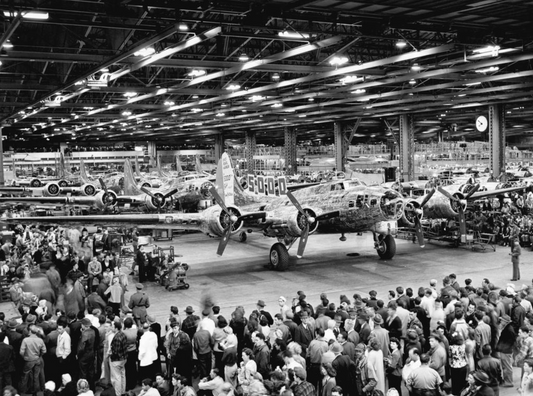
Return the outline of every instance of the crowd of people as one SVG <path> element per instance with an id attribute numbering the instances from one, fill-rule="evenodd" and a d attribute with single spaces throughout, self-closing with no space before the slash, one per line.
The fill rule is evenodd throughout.
<path id="1" fill-rule="evenodd" d="M 417 289 L 398 287 L 383 297 L 373 290 L 366 295 L 341 296 L 339 301 L 330 301 L 325 293 L 312 304 L 302 290 L 287 298 L 280 295 L 277 307 L 267 307 L 263 300 L 257 300 L 256 309 L 247 314 L 242 306 L 225 313 L 207 297 L 201 307 L 170 307 L 169 317 L 160 323 L 150 313 L 150 297 L 141 282 L 135 285 L 136 292 L 125 302 L 130 269 L 123 268 L 119 256 L 111 254 L 112 242 L 103 228 L 91 237 L 85 230 L 53 228 L 46 231 L 31 226 L 17 228 L 14 242 L 5 242 L 0 249 L 3 276 L 11 283 L 10 294 L 21 315 L 9 318 L 0 313 L 0 388 L 5 396 L 42 393 L 47 396 L 117 396 L 139 394 L 143 396 L 243 395 L 322 396 L 413 395 L 497 396 L 501 387 L 514 387 L 520 395 L 533 395 L 533 287 L 510 284 L 498 289 L 486 278 L 478 287 L 468 278 L 461 285 L 454 274 L 445 277 L 440 286 L 435 279 Z M 522 368 L 521 383 L 513 383 L 513 366 Z M 152 273 L 141 274 L 149 280 Z"/>

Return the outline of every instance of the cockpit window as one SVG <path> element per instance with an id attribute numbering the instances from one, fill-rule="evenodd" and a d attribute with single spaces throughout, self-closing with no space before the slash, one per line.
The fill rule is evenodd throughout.
<path id="1" fill-rule="evenodd" d="M 344 190 L 344 186 L 343 183 L 336 183 L 331 185 L 331 189 L 332 191 L 337 190 Z"/>

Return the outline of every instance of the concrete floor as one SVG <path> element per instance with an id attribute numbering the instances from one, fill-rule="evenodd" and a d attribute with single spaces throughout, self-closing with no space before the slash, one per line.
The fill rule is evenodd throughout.
<path id="1" fill-rule="evenodd" d="M 498 247 L 496 251 L 474 252 L 465 248 L 454 248 L 445 243 L 427 243 L 424 249 L 408 240 L 397 238 L 397 255 L 391 260 L 380 260 L 373 248 L 371 233 L 361 235 L 349 234 L 346 242 L 339 241 L 339 235 L 311 235 L 303 259 L 294 259 L 290 268 L 287 272 L 276 272 L 267 269 L 269 248 L 276 241 L 258 235 L 250 234 L 246 243 L 230 240 L 223 257 L 216 257 L 217 241 L 198 233 L 178 233 L 171 242 L 155 242 L 162 247 L 173 245 L 177 254 L 181 255 L 177 260 L 188 263 L 191 267 L 187 274 L 191 289 L 169 292 L 155 283 L 145 283 L 145 289 L 149 293 L 151 304 L 149 311 L 162 325 L 165 321 L 171 305 L 178 305 L 181 314 L 189 304 L 199 311 L 202 296 L 209 293 L 215 303 L 221 307 L 221 314 L 228 319 L 236 306 L 243 305 L 247 315 L 253 310 L 258 299 L 264 300 L 268 311 L 275 314 L 279 295 L 285 296 L 289 303 L 299 290 L 304 291 L 310 304 L 318 305 L 320 293 L 327 293 L 329 300 L 338 304 L 340 295 L 345 294 L 351 299 L 354 292 L 367 296 L 369 290 L 376 289 L 379 298 L 386 300 L 388 291 L 398 286 L 411 287 L 416 291 L 419 286 L 428 286 L 431 278 L 441 279 L 452 272 L 456 274 L 459 283 L 463 286 L 465 278 L 471 278 L 474 285 L 479 285 L 485 276 L 498 287 L 505 287 L 510 281 L 512 271 L 508 247 Z M 514 284 L 518 288 L 523 284 L 530 284 L 533 274 L 533 269 L 530 250 L 524 248 L 521 263 L 522 279 Z M 512 388 L 502 390 L 501 395 L 517 395 L 517 390 Z M 133 276 L 127 298 L 135 291 L 133 285 L 138 279 Z M 9 304 L 0 304 L 0 311 L 9 312 Z M 515 386 L 519 384 L 519 372 L 515 372 Z M 296 245 L 289 251 L 295 255 Z M 346 256 L 350 253 L 357 253 L 357 256 Z"/>

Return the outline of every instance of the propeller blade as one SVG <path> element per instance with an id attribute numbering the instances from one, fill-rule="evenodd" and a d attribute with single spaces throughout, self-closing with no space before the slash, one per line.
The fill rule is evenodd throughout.
<path id="1" fill-rule="evenodd" d="M 421 204 L 420 203 L 420 208 L 423 208 L 431 198 L 434 194 L 436 191 L 436 189 L 434 187 L 424 198 Z"/>
<path id="2" fill-rule="evenodd" d="M 222 256 L 229 241 L 233 225 L 233 222 L 230 221 L 229 225 L 225 230 L 222 238 L 219 243 L 217 251 L 217 256 Z"/>
<path id="3" fill-rule="evenodd" d="M 107 193 L 107 187 L 103 179 L 101 178 L 99 178 L 99 181 L 101 186 L 103 190 Z"/>
<path id="4" fill-rule="evenodd" d="M 465 197 L 467 200 L 475 193 L 479 190 L 480 186 L 480 184 L 478 183 L 471 189 Z"/>
<path id="5" fill-rule="evenodd" d="M 298 201 L 290 191 L 287 191 L 287 195 L 292 203 L 303 216 L 308 217 L 308 215 L 306 214 Z"/>
<path id="6" fill-rule="evenodd" d="M 178 188 L 177 190 L 176 188 L 168 192 L 163 196 L 165 199 L 173 195 L 178 192 Z"/>
<path id="7" fill-rule="evenodd" d="M 155 195 L 145 187 L 143 186 L 140 188 L 142 192 L 143 192 L 149 196 L 153 198 L 155 198 Z"/>
<path id="8" fill-rule="evenodd" d="M 303 257 L 303 256 L 308 239 L 309 233 L 309 223 L 307 222 L 302 234 L 300 237 L 300 239 L 297 252 L 297 257 L 299 258 Z"/>
<path id="9" fill-rule="evenodd" d="M 418 216 L 415 216 L 414 220 L 415 224 L 415 228 L 417 237 L 420 247 L 425 247 L 425 244 L 423 231 L 422 226 L 420 220 Z"/>
<path id="10" fill-rule="evenodd" d="M 445 195 L 448 199 L 456 201 L 459 201 L 459 199 L 451 194 L 451 193 L 446 190 L 445 191 L 442 187 L 438 187 L 438 190 L 441 194 Z"/>
<path id="11" fill-rule="evenodd" d="M 227 207 L 224 202 L 222 198 L 219 194 L 215 187 L 211 187 L 209 191 L 210 191 L 217 204 L 222 208 L 224 212 L 229 214 L 228 208 Z"/>
<path id="12" fill-rule="evenodd" d="M 466 235 L 467 231 L 466 228 L 466 224 L 465 217 L 464 208 L 462 204 L 460 204 L 459 208 L 460 234 L 462 235 Z"/>

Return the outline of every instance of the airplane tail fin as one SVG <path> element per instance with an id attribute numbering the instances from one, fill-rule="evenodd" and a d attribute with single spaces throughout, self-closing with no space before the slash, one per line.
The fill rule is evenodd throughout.
<path id="1" fill-rule="evenodd" d="M 233 170 L 230 157 L 227 153 L 224 153 L 219 161 L 217 169 L 217 177 L 216 182 L 218 194 L 223 198 L 226 205 L 244 206 L 258 201 L 255 198 L 247 193 L 240 184 Z"/>
<path id="2" fill-rule="evenodd" d="M 162 170 L 161 163 L 161 157 L 159 156 L 157 156 L 157 172 L 159 177 L 162 178 L 167 178 L 170 176 Z"/>
<path id="3" fill-rule="evenodd" d="M 198 155 L 196 155 L 195 159 L 196 171 L 199 173 L 203 172 L 202 171 L 202 166 L 200 160 L 200 156 Z"/>
<path id="4" fill-rule="evenodd" d="M 85 165 L 83 159 L 80 159 L 80 176 L 82 183 L 90 183 L 90 180 L 87 174 Z"/>
<path id="5" fill-rule="evenodd" d="M 61 178 L 65 178 L 65 165 L 64 156 L 62 152 L 60 152 L 60 156 L 58 164 L 58 177 Z"/>
<path id="6" fill-rule="evenodd" d="M 125 195 L 139 195 L 143 193 L 136 184 L 133 172 L 132 167 L 131 161 L 129 159 L 125 159 L 124 168 L 124 186 L 123 190 Z"/>
<path id="7" fill-rule="evenodd" d="M 183 170 L 180 163 L 179 154 L 177 154 L 176 157 L 176 168 L 177 172 L 182 172 Z"/>

